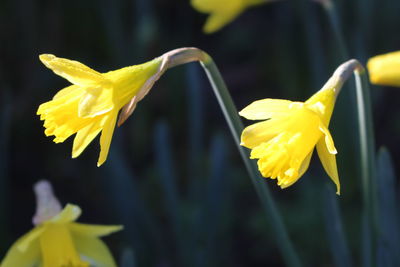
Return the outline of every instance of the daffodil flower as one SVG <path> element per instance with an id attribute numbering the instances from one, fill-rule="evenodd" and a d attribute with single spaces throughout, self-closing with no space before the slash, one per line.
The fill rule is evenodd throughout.
<path id="1" fill-rule="evenodd" d="M 136 105 L 148 92 L 154 83 L 161 75 L 162 58 L 160 57 L 140 65 L 132 66 L 105 73 L 100 73 L 79 62 L 58 57 L 48 54 L 42 54 L 39 59 L 56 74 L 66 79 L 73 84 L 59 91 L 52 100 L 39 106 L 37 113 L 44 122 L 46 136 L 55 135 L 54 143 L 64 142 L 71 135 L 76 134 L 73 144 L 72 153 L 73 158 L 78 157 L 93 139 L 101 132 L 100 143 L 100 153 L 97 165 L 102 165 L 107 157 L 118 114 L 121 109 L 124 116 L 120 118 L 120 124 L 131 114 Z"/>
<path id="2" fill-rule="evenodd" d="M 400 51 L 395 51 L 397 52 L 393 52 L 373 57 L 368 60 L 367 66 L 371 83 L 379 85 L 400 87 Z"/>
<path id="3" fill-rule="evenodd" d="M 307 170 L 315 147 L 325 170 L 337 187 L 337 194 L 340 194 L 340 186 L 335 156 L 337 152 L 331 135 L 328 129 L 338 90 L 342 86 L 342 82 L 332 78 L 324 87 L 305 102 L 296 102 L 278 99 L 266 99 L 255 101 L 238 113 L 249 120 L 265 120 L 249 126 L 244 129 L 241 136 L 241 145 L 251 149 L 251 159 L 258 159 L 258 168 L 263 176 L 278 180 L 278 185 L 282 188 L 288 187 L 295 183 Z"/>
<path id="4" fill-rule="evenodd" d="M 38 183 L 35 191 L 45 193 L 38 197 L 43 200 L 38 202 L 38 207 L 37 212 L 34 218 L 36 225 L 32 230 L 17 240 L 8 251 L 0 266 L 3 267 L 29 267 L 33 266 L 52 267 L 87 267 L 91 266 L 102 267 L 112 267 L 116 266 L 115 262 L 108 248 L 99 238 L 117 231 L 121 230 L 123 226 L 113 226 L 82 224 L 75 222 L 81 214 L 81 209 L 75 205 L 69 204 L 61 211 L 58 201 L 52 194 L 51 188 L 48 182 L 43 181 Z"/>
<path id="5" fill-rule="evenodd" d="M 219 30 L 232 21 L 237 17 L 249 7 L 265 3 L 269 0 L 191 0 L 192 6 L 198 11 L 204 13 L 210 14 L 202 30 L 206 33 L 211 33 L 215 32 Z"/>
<path id="6" fill-rule="evenodd" d="M 54 143 L 64 142 L 71 135 L 76 134 L 73 144 L 72 153 L 72 158 L 78 157 L 94 138 L 101 132 L 100 141 L 100 153 L 97 166 L 102 165 L 106 160 L 109 150 L 114 129 L 118 118 L 118 126 L 122 124 L 133 112 L 137 104 L 147 95 L 154 84 L 167 69 L 180 65 L 195 61 L 207 62 L 210 58 L 206 53 L 196 48 L 187 47 L 172 50 L 144 64 L 127 67 L 104 73 L 100 73 L 76 61 L 56 57 L 50 54 L 44 54 L 39 57 L 44 64 L 56 74 L 66 79 L 73 84 L 61 90 L 49 101 L 39 106 L 37 113 L 44 122 L 46 136 L 55 136 Z"/>

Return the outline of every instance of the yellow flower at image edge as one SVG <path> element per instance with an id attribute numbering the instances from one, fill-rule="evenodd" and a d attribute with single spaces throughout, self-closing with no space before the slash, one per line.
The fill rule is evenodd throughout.
<path id="1" fill-rule="evenodd" d="M 285 188 L 296 182 L 305 172 L 308 168 L 313 152 L 315 146 L 316 146 L 319 157 L 326 172 L 336 185 L 337 189 L 337 194 L 340 194 L 340 186 L 336 163 L 336 157 L 337 151 L 329 131 L 328 127 L 334 106 L 336 97 L 334 88 L 322 89 L 305 102 L 293 102 L 288 100 L 272 99 L 266 99 L 255 101 L 241 111 L 239 114 L 244 117 L 251 120 L 266 120 L 246 127 L 243 132 L 241 138 L 241 145 L 251 149 L 251 159 L 258 159 L 258 168 L 263 176 L 278 180 L 278 184 L 281 188 Z"/>
<path id="2" fill-rule="evenodd" d="M 265 3 L 269 0 L 191 0 L 192 6 L 198 11 L 204 13 L 210 14 L 204 26 L 203 31 L 206 33 L 211 33 L 215 32 L 219 30 L 232 21 L 244 11 L 247 7 Z"/>
<path id="3" fill-rule="evenodd" d="M 52 100 L 41 105 L 38 109 L 37 113 L 44 122 L 46 136 L 55 135 L 54 142 L 59 143 L 76 133 L 73 144 L 72 157 L 78 157 L 93 139 L 101 132 L 100 143 L 101 149 L 97 166 L 103 164 L 107 157 L 119 110 L 136 97 L 136 103 L 142 99 L 156 79 L 161 62 L 161 58 L 157 58 L 149 62 L 139 65 L 127 67 L 105 73 L 100 73 L 86 66 L 79 62 L 53 56 L 49 54 L 42 54 L 40 59 L 45 65 L 58 75 L 74 84 L 59 91 Z"/>
<path id="4" fill-rule="evenodd" d="M 368 60 L 367 66 L 369 73 L 371 83 L 379 85 L 400 87 L 400 51 L 395 51 L 397 52 L 393 52 L 373 57 Z"/>
<path id="5" fill-rule="evenodd" d="M 108 247 L 98 238 L 120 230 L 123 226 L 113 226 L 93 225 L 77 223 L 74 221 L 81 215 L 81 210 L 77 205 L 68 204 L 59 214 L 39 224 L 32 230 L 14 243 L 7 253 L 1 264 L 1 267 L 27 267 L 39 265 L 45 267 L 87 267 L 91 266 L 112 267 L 116 265 Z"/>

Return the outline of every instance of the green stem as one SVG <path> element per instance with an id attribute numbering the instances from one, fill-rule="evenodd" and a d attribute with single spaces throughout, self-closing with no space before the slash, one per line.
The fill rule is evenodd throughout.
<path id="1" fill-rule="evenodd" d="M 237 110 L 221 75 L 218 69 L 210 56 L 202 50 L 192 47 L 186 47 L 173 50 L 168 52 L 161 56 L 162 63 L 157 74 L 153 77 L 152 84 L 168 69 L 191 62 L 198 61 L 200 62 L 206 73 L 219 104 L 233 136 L 234 140 L 247 169 L 258 196 L 276 234 L 276 239 L 286 265 L 292 267 L 298 267 L 302 266 L 298 256 L 292 244 L 284 225 L 271 193 L 265 183 L 265 179 L 260 174 L 255 161 L 250 160 L 249 155 L 249 151 L 240 145 L 240 137 L 244 128 Z"/>
<path id="2" fill-rule="evenodd" d="M 364 264 L 374 265 L 375 260 L 373 255 L 375 255 L 376 241 L 379 234 L 378 229 L 378 217 L 377 219 L 378 210 L 376 184 L 375 153 L 372 108 L 370 99 L 369 86 L 369 82 L 364 69 L 355 70 L 357 108 L 359 129 L 360 145 L 360 157 L 362 188 L 362 194 L 364 206 L 363 216 L 367 221 L 366 225 L 371 227 L 365 231 L 370 235 L 370 246 L 365 246 L 366 251 L 363 252 L 364 256 Z M 332 0 L 323 0 L 321 2 L 327 14 L 334 33 L 341 57 L 344 59 L 348 59 L 348 51 L 346 47 L 341 29 L 340 29 L 338 17 Z"/>
<path id="3" fill-rule="evenodd" d="M 334 34 L 341 59 L 341 61 L 345 61 L 349 58 L 349 54 L 347 49 L 340 26 L 339 19 L 334 5 L 332 1 L 328 0 L 322 0 L 320 1 L 326 13 L 327 13 L 328 19 L 334 33 Z"/>
<path id="4" fill-rule="evenodd" d="M 364 210 L 364 214 L 367 216 L 369 224 L 372 228 L 370 231 L 371 232 L 372 244 L 374 244 L 376 240 L 375 236 L 377 229 L 378 218 L 377 217 L 377 206 L 376 185 L 375 150 L 373 126 L 373 120 L 371 108 L 371 104 L 369 90 L 369 82 L 364 69 L 355 72 L 357 101 L 358 115 L 360 142 L 361 170 L 363 192 Z M 372 257 L 373 253 L 371 253 L 370 259 L 371 264 L 373 259 Z M 374 245 L 370 248 L 374 251 Z"/>
<path id="5" fill-rule="evenodd" d="M 284 260 L 288 266 L 301 266 L 299 258 L 291 242 L 273 198 L 268 188 L 265 183 L 265 179 L 260 176 L 256 163 L 250 159 L 248 150 L 240 145 L 240 137 L 244 128 L 233 101 L 230 95 L 223 79 L 217 67 L 211 58 L 207 55 L 204 60 L 200 62 L 205 71 L 215 94 L 221 109 L 228 124 L 235 142 L 249 174 L 258 196 L 276 234 L 276 238 Z"/>

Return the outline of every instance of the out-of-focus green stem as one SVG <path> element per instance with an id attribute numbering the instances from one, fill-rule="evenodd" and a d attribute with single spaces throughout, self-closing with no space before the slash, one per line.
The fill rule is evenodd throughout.
<path id="1" fill-rule="evenodd" d="M 201 63 L 207 75 L 222 111 L 231 131 L 235 142 L 246 167 L 259 198 L 276 234 L 276 238 L 284 260 L 288 266 L 301 266 L 301 263 L 288 235 L 278 210 L 270 192 L 265 183 L 265 179 L 260 176 L 258 169 L 254 161 L 250 160 L 248 151 L 240 145 L 240 136 L 244 128 L 240 118 L 238 112 L 228 91 L 224 81 L 218 69 L 212 59 L 208 55 Z"/>
<path id="2" fill-rule="evenodd" d="M 298 256 L 294 248 L 284 225 L 277 207 L 271 193 L 265 183 L 265 179 L 259 173 L 256 163 L 249 158 L 249 151 L 240 145 L 240 137 L 244 128 L 236 108 L 223 79 L 217 67 L 210 56 L 201 49 L 193 48 L 181 48 L 173 50 L 162 55 L 162 62 L 158 77 L 168 69 L 180 65 L 195 61 L 199 61 L 204 69 L 206 73 L 228 125 L 246 168 L 267 216 L 276 235 L 276 239 L 283 258 L 287 266 L 294 267 L 298 267 L 302 266 Z"/>
<path id="3" fill-rule="evenodd" d="M 340 55 L 342 57 L 341 60 L 346 60 L 349 58 L 349 54 L 346 46 L 340 26 L 339 19 L 333 1 L 329 0 L 317 0 L 315 1 L 320 2 L 324 9 L 327 14 L 329 22 L 331 26 L 334 33 Z"/>

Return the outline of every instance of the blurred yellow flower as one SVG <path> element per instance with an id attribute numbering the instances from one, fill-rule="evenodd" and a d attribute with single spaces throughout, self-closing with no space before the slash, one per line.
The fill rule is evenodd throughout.
<path id="1" fill-rule="evenodd" d="M 83 224 L 75 222 L 81 213 L 81 209 L 77 205 L 68 204 L 64 209 L 48 219 L 37 221 L 37 225 L 29 232 L 17 240 L 8 251 L 0 266 L 3 267 L 29 267 L 33 266 L 52 267 L 87 267 L 91 266 L 104 267 L 114 267 L 116 264 L 108 248 L 99 238 L 117 231 L 121 230 L 123 226 L 111 226 Z M 56 210 L 53 204 L 53 207 L 41 209 L 41 217 L 44 218 Z"/>
<path id="2" fill-rule="evenodd" d="M 371 83 L 380 85 L 400 87 L 400 51 L 395 51 L 397 52 L 393 52 L 373 57 L 368 60 L 367 66 Z"/>
<path id="3" fill-rule="evenodd" d="M 293 102 L 288 100 L 272 99 L 266 99 L 255 101 L 238 113 L 249 120 L 266 120 L 246 127 L 242 133 L 241 140 L 241 145 L 251 149 L 251 159 L 258 159 L 258 167 L 262 175 L 273 179 L 277 178 L 278 184 L 281 188 L 285 188 L 296 182 L 305 172 L 308 168 L 313 152 L 315 146 L 316 146 L 319 157 L 325 170 L 337 187 L 337 194 L 340 194 L 340 186 L 335 155 L 337 151 L 330 133 L 328 129 L 336 98 L 336 87 L 331 87 L 322 89 L 304 102 Z"/>
<path id="4" fill-rule="evenodd" d="M 52 100 L 39 106 L 37 113 L 44 122 L 46 136 L 55 135 L 54 142 L 59 143 L 76 133 L 73 144 L 72 157 L 77 158 L 93 139 L 101 132 L 100 143 L 100 153 L 97 165 L 102 165 L 107 157 L 119 110 L 129 103 L 133 103 L 132 111 L 137 102 L 140 101 L 159 77 L 159 68 L 163 59 L 158 58 L 140 65 L 132 66 L 105 73 L 100 73 L 86 66 L 79 62 L 57 57 L 49 54 L 42 54 L 39 59 L 56 74 L 70 81 L 73 85 L 64 88 L 55 95 Z"/>
<path id="5" fill-rule="evenodd" d="M 237 17 L 246 9 L 251 6 L 265 3 L 270 0 L 191 0 L 192 6 L 198 11 L 204 13 L 210 14 L 202 30 L 206 33 L 211 33 L 215 32 L 219 30 L 232 21 Z"/>

